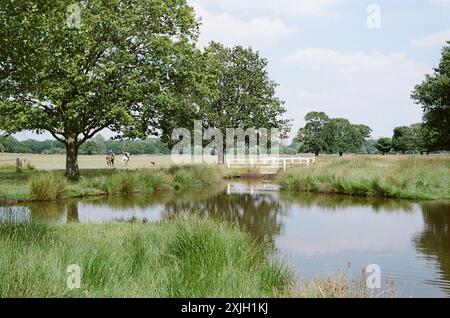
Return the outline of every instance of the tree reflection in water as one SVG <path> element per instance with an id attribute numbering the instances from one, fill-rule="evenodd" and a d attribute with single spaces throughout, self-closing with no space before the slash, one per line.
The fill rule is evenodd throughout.
<path id="1" fill-rule="evenodd" d="M 68 223 L 79 223 L 78 204 L 78 202 L 71 202 L 66 205 L 67 224 Z"/>
<path id="2" fill-rule="evenodd" d="M 428 259 L 436 260 L 441 271 L 441 281 L 446 282 L 450 281 L 450 203 L 424 203 L 422 206 L 422 210 L 424 222 L 424 230 L 412 238 L 417 250 L 427 256 Z M 439 284 L 444 291 L 450 296 L 450 288 L 447 283 Z M 431 282 L 429 283 L 436 284 L 436 282 Z"/>
<path id="3" fill-rule="evenodd" d="M 276 193 L 240 194 L 229 194 L 221 193 L 204 200 L 176 200 L 165 203 L 164 218 L 172 218 L 187 215 L 208 216 L 218 220 L 238 225 L 242 229 L 252 234 L 253 238 L 258 241 L 272 244 L 275 237 L 281 233 L 283 225 L 279 216 L 287 214 L 288 206 L 284 203 L 280 201 Z"/>
<path id="4" fill-rule="evenodd" d="M 341 211 L 346 208 L 361 207 L 370 207 L 375 212 L 388 212 L 388 211 L 405 213 L 406 212 L 412 212 L 415 203 L 410 201 L 382 198 L 371 198 L 342 195 L 319 194 L 309 193 L 294 194 L 286 193 L 280 193 L 280 199 L 291 204 L 295 204 L 301 207 L 318 207 L 332 212 L 336 210 Z"/>

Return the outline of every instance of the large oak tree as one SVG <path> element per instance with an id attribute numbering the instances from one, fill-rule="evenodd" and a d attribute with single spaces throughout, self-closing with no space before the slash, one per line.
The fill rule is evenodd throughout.
<path id="1" fill-rule="evenodd" d="M 450 42 L 449 40 L 442 50 L 442 58 L 438 67 L 435 69 L 433 74 L 427 75 L 425 79 L 421 84 L 416 86 L 412 94 L 412 98 L 419 104 L 421 104 L 424 112 L 424 122 L 422 136 L 426 138 L 426 142 L 425 146 L 427 150 L 434 150 L 441 149 L 450 150 Z"/>
<path id="2" fill-rule="evenodd" d="M 206 65 L 207 73 L 211 78 L 208 102 L 201 108 L 201 112 L 205 127 L 211 127 L 220 129 L 224 135 L 227 129 L 234 129 L 241 128 L 245 130 L 253 128 L 257 130 L 263 128 L 268 130 L 274 128 L 278 129 L 281 137 L 285 136 L 290 129 L 290 120 L 282 118 L 286 111 L 283 101 L 275 95 L 278 84 L 271 79 L 267 70 L 268 61 L 251 48 L 245 48 L 241 46 L 226 47 L 219 43 L 211 42 L 209 46 L 205 48 L 204 56 Z M 219 150 L 219 161 L 223 162 L 223 152 Z M 223 151 L 227 149 L 225 142 Z"/>
<path id="3" fill-rule="evenodd" d="M 300 151 L 313 152 L 317 157 L 321 152 L 328 153 L 337 153 L 341 156 L 345 153 L 355 152 L 356 153 L 362 150 L 364 142 L 370 135 L 372 131 L 371 128 L 365 125 L 357 125 L 350 123 L 346 118 L 331 118 L 323 112 L 313 112 L 308 113 L 305 117 L 305 126 L 300 128 L 293 143 L 300 145 Z"/>
<path id="4" fill-rule="evenodd" d="M 72 0 L 1 0 L 0 5 L 0 129 L 10 134 L 25 130 L 40 132 L 47 131 L 56 139 L 64 143 L 66 150 L 66 176 L 72 179 L 80 178 L 77 158 L 79 146 L 107 127 L 121 136 L 135 138 L 154 133 L 163 127 L 174 126 L 175 114 L 187 114 L 198 96 L 202 94 L 202 73 L 197 62 L 202 56 L 195 48 L 195 41 L 198 35 L 198 22 L 191 7 L 183 0 L 87 0 L 79 2 L 80 18 L 77 25 L 77 8 L 70 7 Z"/>

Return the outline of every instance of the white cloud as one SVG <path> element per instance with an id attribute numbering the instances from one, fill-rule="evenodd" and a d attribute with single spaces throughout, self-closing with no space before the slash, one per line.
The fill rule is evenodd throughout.
<path id="1" fill-rule="evenodd" d="M 235 17 L 227 13 L 213 13 L 207 10 L 197 2 L 192 5 L 195 8 L 197 15 L 201 17 L 202 23 L 200 39 L 200 45 L 207 45 L 211 40 L 219 41 L 230 46 L 238 44 L 245 46 L 252 46 L 259 48 L 263 46 L 275 44 L 283 38 L 290 35 L 296 31 L 296 28 L 287 26 L 281 19 L 273 19 L 265 17 L 258 17 L 246 20 Z"/>
<path id="2" fill-rule="evenodd" d="M 418 48 L 425 47 L 439 46 L 443 45 L 447 42 L 446 41 L 450 40 L 450 29 L 448 30 L 434 33 L 418 38 L 414 39 L 411 43 L 411 46 Z"/>
<path id="3" fill-rule="evenodd" d="M 280 92 L 289 102 L 288 110 L 289 115 L 294 118 L 296 124 L 295 131 L 303 124 L 303 117 L 310 110 L 324 111 L 333 117 L 345 117 L 356 123 L 366 124 L 374 128 L 374 136 L 391 135 L 393 128 L 405 124 L 411 124 L 421 120 L 421 109 L 410 100 L 411 91 L 423 78 L 428 69 L 411 60 L 403 53 L 359 52 L 349 52 L 329 50 L 317 48 L 309 48 L 293 52 L 286 59 L 286 69 L 292 70 L 290 76 L 283 80 Z"/>

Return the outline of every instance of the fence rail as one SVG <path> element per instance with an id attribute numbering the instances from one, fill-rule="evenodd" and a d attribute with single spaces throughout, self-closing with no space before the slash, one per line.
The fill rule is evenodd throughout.
<path id="1" fill-rule="evenodd" d="M 237 167 L 264 167 L 270 165 L 270 166 L 280 168 L 281 166 L 285 172 L 288 166 L 299 165 L 305 165 L 309 166 L 310 164 L 315 163 L 315 158 L 297 157 L 292 157 L 288 158 L 288 157 L 283 158 L 275 157 L 270 157 L 268 158 L 257 158 L 235 159 L 227 159 L 227 164 L 228 168 Z"/>

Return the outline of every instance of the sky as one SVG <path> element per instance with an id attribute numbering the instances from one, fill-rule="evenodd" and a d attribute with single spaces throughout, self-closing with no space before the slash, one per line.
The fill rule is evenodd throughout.
<path id="1" fill-rule="evenodd" d="M 279 84 L 277 95 L 284 101 L 287 111 L 286 118 L 293 119 L 292 137 L 304 123 L 304 116 L 310 111 L 324 111 L 331 117 L 344 117 L 356 124 L 365 124 L 373 129 L 372 137 L 391 136 L 395 127 L 421 122 L 422 109 L 410 99 L 411 92 L 440 61 L 442 47 L 446 40 L 450 40 L 450 0 L 313 0 L 187 0 L 201 19 L 199 46 L 205 46 L 212 40 L 221 42 L 228 46 L 239 45 L 252 47 L 268 60 L 269 76 Z M 21 133 L 16 136 L 21 139 L 37 136 L 30 133 Z M 38 138 L 45 139 L 47 134 Z"/>

